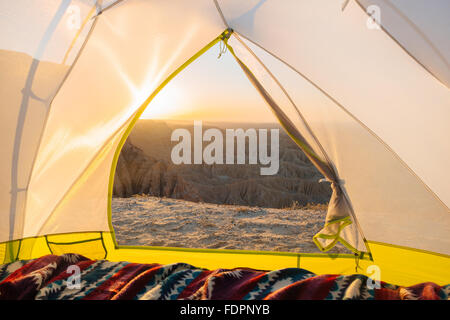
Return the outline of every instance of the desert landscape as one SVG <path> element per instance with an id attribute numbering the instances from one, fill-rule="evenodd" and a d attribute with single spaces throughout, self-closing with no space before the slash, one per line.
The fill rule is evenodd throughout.
<path id="1" fill-rule="evenodd" d="M 194 122 L 140 119 L 122 149 L 116 169 L 112 207 L 112 218 L 119 244 L 203 248 L 212 248 L 304 252 L 319 252 L 311 238 L 323 227 L 327 205 L 331 192 L 328 183 L 318 182 L 322 177 L 302 152 L 282 129 L 275 124 L 205 123 L 204 128 L 218 128 L 222 130 L 233 128 L 279 128 L 279 169 L 276 175 L 260 176 L 260 164 L 186 164 L 174 165 L 170 159 L 171 149 L 177 143 L 170 140 L 172 131 L 177 128 L 185 128 L 192 132 Z M 332 252 L 344 252 L 345 248 L 338 246 Z"/>
<path id="2" fill-rule="evenodd" d="M 317 182 L 323 177 L 284 131 L 280 127 L 279 169 L 277 175 L 265 176 L 260 175 L 260 164 L 209 165 L 205 164 L 177 165 L 173 164 L 170 158 L 172 147 L 178 142 L 171 142 L 171 132 L 177 128 L 185 128 L 192 132 L 192 122 L 185 122 L 150 120 L 139 120 L 124 146 L 120 155 L 116 171 L 114 187 L 114 196 L 127 197 L 137 194 L 146 194 L 154 196 L 181 199 L 197 202 L 254 206 L 272 208 L 285 208 L 296 204 L 303 205 L 314 203 L 327 203 L 331 194 L 331 190 L 328 184 Z M 213 127 L 222 129 L 227 128 L 279 128 L 276 124 L 260 124 L 206 123 L 204 128 Z"/>
<path id="3" fill-rule="evenodd" d="M 142 245 L 172 247 L 251 250 L 291 252 L 320 252 L 312 240 L 313 236 L 322 228 L 326 214 L 325 205 L 298 207 L 282 209 L 229 205 L 221 205 L 206 203 L 198 203 L 184 200 L 141 195 L 137 195 L 127 198 L 113 198 L 112 205 L 112 220 L 119 244 L 126 245 Z M 346 248 L 338 244 L 328 252 L 335 253 L 349 252 Z"/>

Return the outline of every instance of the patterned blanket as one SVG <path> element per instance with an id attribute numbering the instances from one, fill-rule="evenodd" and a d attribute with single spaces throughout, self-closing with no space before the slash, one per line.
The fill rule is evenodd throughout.
<path id="1" fill-rule="evenodd" d="M 59 256 L 51 255 L 32 260 L 16 262 L 0 266 L 0 299 L 69 299 L 100 300 L 131 299 L 227 299 L 232 300 L 271 299 L 327 299 L 331 300 L 356 299 L 448 299 L 450 292 L 450 285 L 441 287 L 433 283 L 423 283 L 408 287 L 401 287 L 381 282 L 379 288 L 374 288 L 369 283 L 373 281 L 362 275 L 316 275 L 304 269 L 290 268 L 267 272 L 245 268 L 208 270 L 196 268 L 188 264 L 180 263 L 167 265 L 153 264 L 140 264 L 125 262 L 112 262 L 104 260 L 91 260 L 77 254 L 67 254 Z"/>

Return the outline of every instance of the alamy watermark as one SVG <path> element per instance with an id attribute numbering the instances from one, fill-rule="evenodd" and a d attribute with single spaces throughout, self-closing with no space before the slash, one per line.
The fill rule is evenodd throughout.
<path id="1" fill-rule="evenodd" d="M 75 265 L 71 265 L 67 268 L 66 272 L 72 275 L 68 277 L 66 281 L 66 285 L 68 289 L 77 289 L 77 290 L 81 289 L 81 271 L 79 266 Z"/>
<path id="2" fill-rule="evenodd" d="M 366 269 L 366 274 L 368 275 L 367 282 L 366 284 L 368 289 L 380 289 L 381 287 L 381 270 L 379 266 L 377 265 L 369 265 Z"/>
<path id="3" fill-rule="evenodd" d="M 81 10 L 79 6 L 75 5 L 70 5 L 67 9 L 66 14 L 67 12 L 68 17 L 67 18 L 67 28 L 70 30 L 79 30 L 81 27 Z"/>
<path id="4" fill-rule="evenodd" d="M 369 5 L 366 10 L 366 11 L 369 16 L 366 23 L 368 29 L 379 30 L 380 30 L 381 20 L 381 10 L 379 6 L 375 5 Z"/>
<path id="5" fill-rule="evenodd" d="M 183 128 L 175 129 L 172 133 L 171 140 L 180 142 L 172 148 L 171 155 L 171 159 L 174 164 L 229 164 L 245 164 L 247 159 L 246 145 L 248 145 L 248 164 L 259 164 L 265 166 L 260 168 L 260 175 L 274 175 L 278 173 L 279 167 L 279 129 L 270 129 L 270 153 L 268 146 L 268 129 L 258 129 L 250 128 L 244 131 L 244 129 L 225 129 L 225 145 L 224 140 L 223 132 L 216 128 L 209 128 L 203 132 L 203 128 L 202 121 L 194 121 L 193 140 L 189 130 Z M 203 148 L 203 142 L 210 142 L 207 146 Z M 224 159 L 224 145 L 225 147 L 225 162 Z M 192 155 L 192 142 L 193 144 L 193 158 Z M 248 138 L 248 144 L 246 142 Z"/>

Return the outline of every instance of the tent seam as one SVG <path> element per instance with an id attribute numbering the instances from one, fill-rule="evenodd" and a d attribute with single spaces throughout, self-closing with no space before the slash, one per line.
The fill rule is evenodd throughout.
<path id="1" fill-rule="evenodd" d="M 229 27 L 229 26 L 222 11 L 218 2 L 218 0 L 213 0 L 213 1 L 218 12 L 223 22 L 228 29 Z"/>

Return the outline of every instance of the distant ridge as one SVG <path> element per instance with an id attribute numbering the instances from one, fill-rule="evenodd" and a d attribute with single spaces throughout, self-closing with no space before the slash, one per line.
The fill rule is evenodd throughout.
<path id="1" fill-rule="evenodd" d="M 124 146 L 120 155 L 116 171 L 113 196 L 127 197 L 137 194 L 146 194 L 154 196 L 182 199 L 197 202 L 256 206 L 263 207 L 281 208 L 310 203 L 327 203 L 331 194 L 329 184 L 317 182 L 322 176 L 308 160 L 301 150 L 297 147 L 285 133 L 280 130 L 280 169 L 277 175 L 269 176 L 260 176 L 259 165 L 183 165 L 175 165 L 171 163 L 170 158 L 171 147 L 176 143 L 170 141 L 170 136 L 173 129 L 180 127 L 180 122 L 148 120 L 140 120 L 137 124 Z M 260 128 L 274 128 L 259 124 L 249 124 L 249 127 Z M 182 127 L 192 130 L 192 122 L 186 122 Z M 245 124 L 235 124 L 236 128 L 240 127 L 246 129 Z M 207 123 L 206 128 L 212 123 Z"/>

